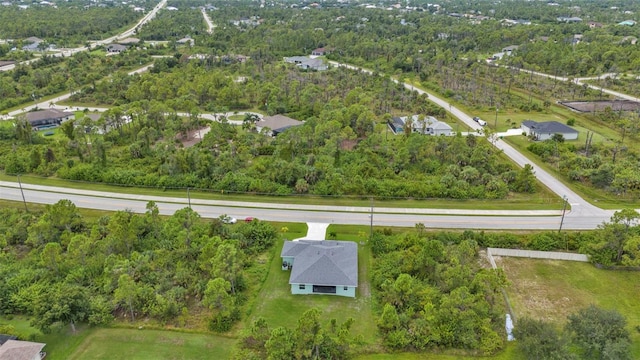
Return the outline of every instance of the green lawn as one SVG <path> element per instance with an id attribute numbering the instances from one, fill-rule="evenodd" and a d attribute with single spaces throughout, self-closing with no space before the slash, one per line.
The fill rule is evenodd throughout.
<path id="1" fill-rule="evenodd" d="M 86 359 L 92 360 L 143 359 L 229 359 L 235 339 L 209 334 L 181 332 L 158 330 L 144 330 L 121 328 L 89 328 L 85 326 L 79 326 L 76 334 L 72 334 L 68 326 L 53 328 L 51 334 L 44 334 L 29 325 L 29 319 L 22 316 L 16 316 L 9 320 L 0 316 L 0 324 L 12 324 L 22 338 L 47 344 L 43 350 L 47 353 L 47 359 L 56 360 L 63 360 Z"/>
<path id="2" fill-rule="evenodd" d="M 608 309 L 615 309 L 626 317 L 631 335 L 633 358 L 640 359 L 640 332 L 635 329 L 640 323 L 640 302 L 637 297 L 640 292 L 640 272 L 601 270 L 588 263 L 561 261 L 508 258 L 498 258 L 497 265 L 503 267 L 511 285 L 506 289 L 515 312 L 516 318 L 524 316 L 548 320 L 561 326 L 565 323 L 567 315 L 591 304 Z"/>
<path id="3" fill-rule="evenodd" d="M 361 335 L 368 347 L 377 346 L 377 330 L 372 311 L 368 274 L 369 269 L 370 249 L 365 246 L 360 246 L 358 254 L 359 266 L 359 285 L 355 299 L 337 296 L 303 295 L 291 295 L 289 281 L 290 272 L 281 270 L 281 260 L 279 256 L 284 241 L 280 240 L 273 249 L 273 256 L 267 279 L 258 297 L 260 301 L 256 303 L 249 321 L 252 321 L 259 317 L 265 318 L 271 327 L 285 326 L 295 328 L 298 318 L 306 311 L 315 307 L 322 311 L 322 317 L 328 324 L 333 317 L 341 323 L 351 316 L 356 320 L 352 328 L 352 334 L 356 336 Z"/>
<path id="4" fill-rule="evenodd" d="M 196 359 L 229 359 L 235 339 L 226 338 L 209 334 L 187 333 L 157 330 L 147 330 L 104 328 L 93 331 L 67 359 L 71 360 L 82 359 L 107 360 L 163 359 L 172 360 L 183 359 L 187 360 Z"/>
<path id="5" fill-rule="evenodd" d="M 30 326 L 30 318 L 23 316 L 13 316 L 10 320 L 5 317 L 0 317 L 0 325 L 4 324 L 8 324 L 13 326 L 17 332 L 20 339 L 25 340 L 39 342 L 47 344 L 42 351 L 47 352 L 47 359 L 56 360 L 65 360 L 69 358 L 70 354 L 96 330 L 85 326 L 78 326 L 75 334 L 71 333 L 69 326 L 57 326 L 52 328 L 52 332 L 48 334 L 43 334 L 38 330 Z"/>

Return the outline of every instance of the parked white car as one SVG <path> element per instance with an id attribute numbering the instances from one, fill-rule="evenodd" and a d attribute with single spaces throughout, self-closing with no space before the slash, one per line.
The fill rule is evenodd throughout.
<path id="1" fill-rule="evenodd" d="M 237 223 L 237 219 L 229 216 L 225 214 L 224 214 L 219 217 L 219 218 L 223 223 L 228 224 L 233 224 Z"/>

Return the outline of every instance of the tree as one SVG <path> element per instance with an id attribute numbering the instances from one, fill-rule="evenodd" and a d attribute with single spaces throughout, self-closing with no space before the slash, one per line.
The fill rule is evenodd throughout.
<path id="1" fill-rule="evenodd" d="M 616 263 L 621 263 L 623 256 L 625 247 L 629 239 L 634 233 L 636 223 L 640 218 L 640 214 L 636 211 L 632 209 L 623 209 L 614 213 L 609 223 L 602 224 L 599 228 L 599 233 L 602 240 L 600 246 L 601 248 L 610 249 L 614 252 L 612 260 Z"/>
<path id="2" fill-rule="evenodd" d="M 219 277 L 211 280 L 207 283 L 202 302 L 206 306 L 213 311 L 213 316 L 209 323 L 209 326 L 211 330 L 223 332 L 230 330 L 234 322 L 239 319 L 239 314 L 234 305 L 235 302 L 233 297 L 229 293 L 231 286 L 229 282 Z"/>
<path id="3" fill-rule="evenodd" d="M 69 323 L 73 332 L 76 332 L 75 323 L 86 320 L 90 312 L 90 305 L 86 289 L 80 286 L 61 283 L 54 286 L 54 288 L 39 297 L 34 307 L 34 317 L 32 324 L 44 333 L 48 333 L 52 324 L 58 322 Z"/>
<path id="4" fill-rule="evenodd" d="M 295 344 L 294 349 L 294 359 L 306 359 L 313 358 L 318 359 L 320 356 L 320 346 L 322 343 L 325 335 L 320 323 L 320 310 L 313 308 L 304 313 L 301 318 L 298 319 L 298 323 L 294 333 L 294 340 Z"/>
<path id="5" fill-rule="evenodd" d="M 590 305 L 574 314 L 569 315 L 566 329 L 576 345 L 580 346 L 582 359 L 593 359 L 622 360 L 631 359 L 630 350 L 630 336 L 626 328 L 626 319 L 615 310 L 605 310 L 594 305 Z"/>
<path id="6" fill-rule="evenodd" d="M 228 282 L 230 286 L 230 291 L 235 294 L 238 286 L 238 282 L 241 278 L 243 264 L 241 256 L 242 254 L 233 243 L 228 242 L 224 242 L 217 249 L 215 257 L 211 259 L 212 267 L 212 276 L 214 277 L 221 278 Z"/>
<path id="7" fill-rule="evenodd" d="M 535 192 L 535 185 L 536 179 L 534 174 L 535 174 L 533 166 L 529 164 L 525 164 L 524 168 L 518 173 L 514 185 L 516 191 L 520 192 L 524 192 L 531 193 Z"/>
<path id="8" fill-rule="evenodd" d="M 514 330 L 514 335 L 517 341 L 518 348 L 526 359 L 537 360 L 567 360 L 575 357 L 568 352 L 567 343 L 561 336 L 553 325 L 544 321 L 527 318 L 521 318 L 518 322 Z"/>
<path id="9" fill-rule="evenodd" d="M 295 344 L 292 332 L 289 328 L 279 327 L 272 331 L 270 336 L 265 345 L 267 354 L 267 359 L 272 360 L 291 360 L 293 357 L 293 352 Z"/>
<path id="10" fill-rule="evenodd" d="M 134 280 L 127 274 L 122 274 L 118 280 L 118 286 L 114 293 L 114 301 L 118 304 L 123 303 L 128 309 L 131 317 L 131 321 L 135 321 L 135 315 L 134 310 L 135 302 L 138 290 L 138 287 Z"/>

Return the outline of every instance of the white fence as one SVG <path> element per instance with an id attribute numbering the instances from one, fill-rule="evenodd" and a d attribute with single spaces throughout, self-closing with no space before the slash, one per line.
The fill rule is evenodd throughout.
<path id="1" fill-rule="evenodd" d="M 497 268 L 494 261 L 493 256 L 519 257 L 529 258 L 559 260 L 571 261 L 588 262 L 588 256 L 583 254 L 570 253 L 564 252 L 552 252 L 528 250 L 509 249 L 499 248 L 487 248 L 487 254 L 490 262 L 493 268 Z"/>

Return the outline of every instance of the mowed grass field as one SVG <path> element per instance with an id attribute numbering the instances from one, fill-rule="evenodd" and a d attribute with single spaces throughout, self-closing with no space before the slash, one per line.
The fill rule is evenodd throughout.
<path id="1" fill-rule="evenodd" d="M 30 320 L 23 316 L 16 316 L 9 319 L 0 316 L 0 325 L 5 324 L 11 325 L 24 337 L 34 336 L 33 341 L 45 343 L 43 351 L 47 352 L 47 359 L 56 360 L 77 360 L 81 359 L 102 360 L 135 360 L 151 359 L 158 360 L 225 359 L 229 359 L 236 339 L 206 333 L 196 333 L 146 329 L 114 328 L 93 328 L 82 325 L 78 326 L 76 334 L 72 334 L 68 325 L 53 327 L 51 334 L 43 334 L 38 330 L 30 326 Z"/>
<path id="2" fill-rule="evenodd" d="M 516 319 L 526 316 L 551 322 L 560 327 L 564 326 L 568 315 L 591 304 L 607 309 L 615 309 L 627 319 L 627 327 L 631 335 L 632 345 L 632 357 L 640 360 L 640 333 L 637 329 L 640 324 L 640 272 L 601 270 L 588 263 L 548 260 L 513 258 L 496 258 L 496 263 L 504 269 L 510 284 L 506 290 L 514 310 Z"/>
<path id="3" fill-rule="evenodd" d="M 175 360 L 182 359 L 186 360 L 195 359 L 228 359 L 236 339 L 206 334 L 176 332 L 159 330 L 147 330 L 112 328 L 103 328 L 94 330 L 67 359 L 72 360 L 89 359 L 100 360 L 104 359 L 114 360 L 159 359 Z"/>

